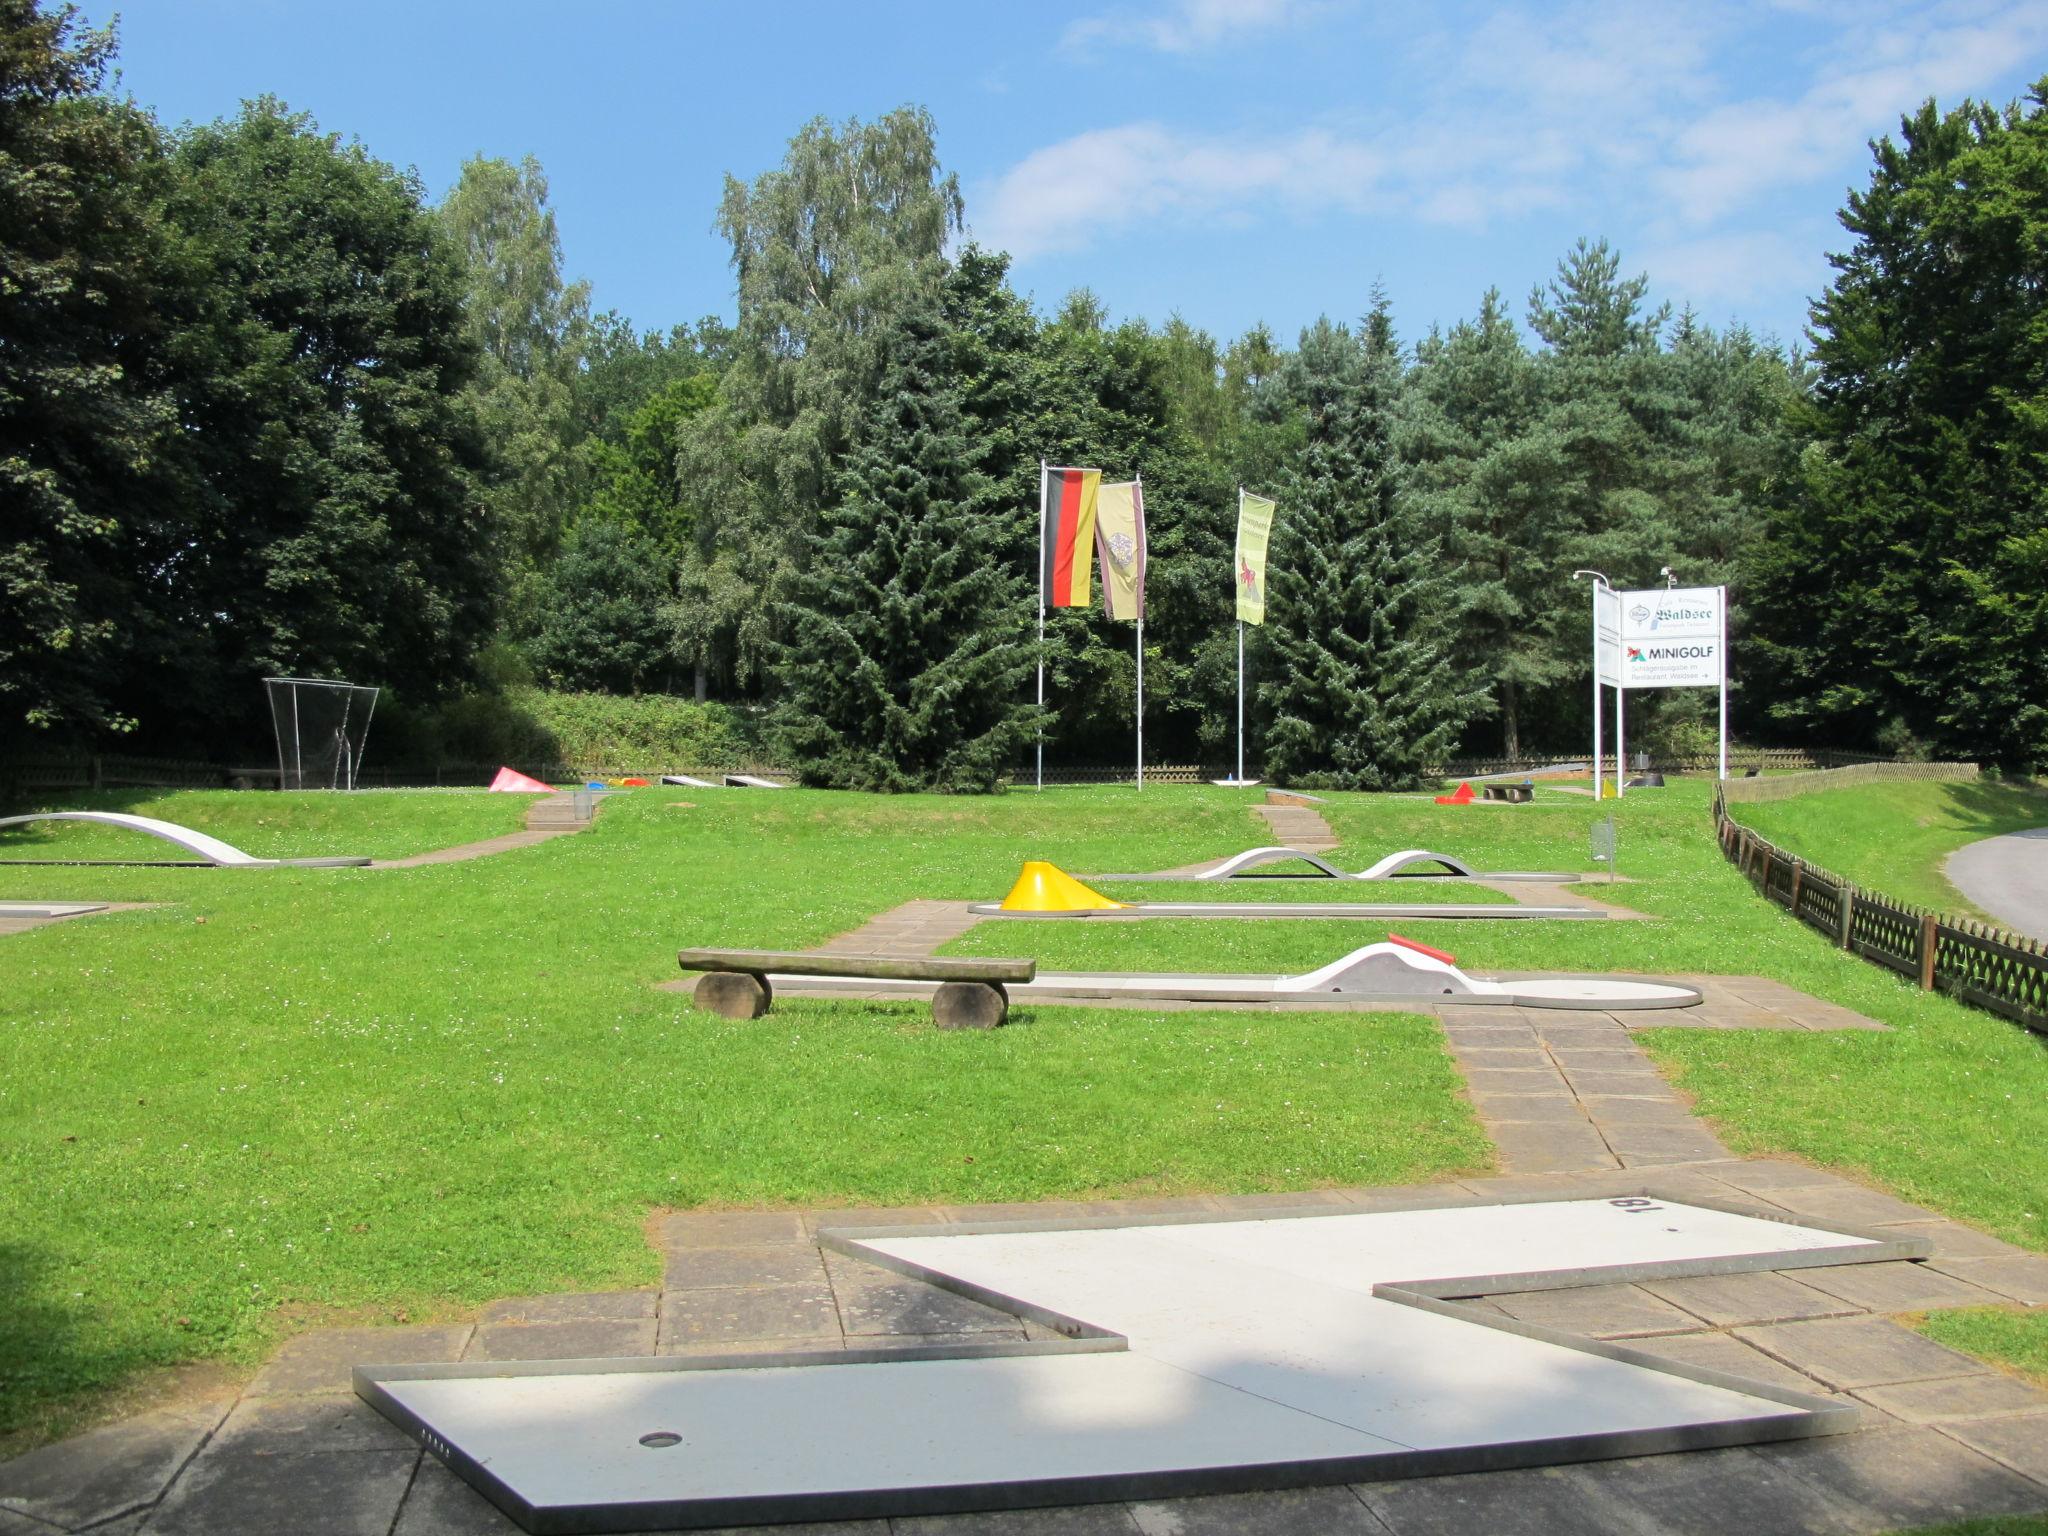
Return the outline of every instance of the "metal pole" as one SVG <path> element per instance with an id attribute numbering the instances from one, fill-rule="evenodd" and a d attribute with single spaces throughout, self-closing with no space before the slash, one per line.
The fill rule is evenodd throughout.
<path id="1" fill-rule="evenodd" d="M 1599 604 L 1598 597 L 1600 587 L 1597 581 L 1592 588 L 1593 615 L 1592 632 L 1593 656 L 1593 772 L 1592 787 L 1596 805 L 1602 798 L 1603 779 L 1603 700 L 1600 673 L 1600 639 L 1598 625 Z"/>
<path id="2" fill-rule="evenodd" d="M 1727 606 L 1726 589 L 1724 585 L 1720 590 L 1720 659 L 1722 675 L 1719 691 L 1719 778 L 1725 781 L 1728 776 L 1727 758 L 1728 742 L 1728 677 L 1729 663 L 1727 641 Z"/>
<path id="3" fill-rule="evenodd" d="M 1237 625 L 1238 694 L 1237 701 L 1237 766 L 1236 779 L 1239 784 L 1243 784 L 1245 777 L 1244 754 L 1244 713 L 1245 673 L 1244 622 L 1240 619 Z"/>
<path id="4" fill-rule="evenodd" d="M 1627 770 L 1625 750 L 1625 687 L 1617 686 L 1615 731 L 1616 749 L 1616 769 L 1615 780 L 1618 800 L 1625 795 Z"/>
<path id="5" fill-rule="evenodd" d="M 1136 625 L 1136 668 L 1137 706 L 1136 729 L 1137 759 L 1136 786 L 1141 792 L 1143 787 L 1144 753 L 1143 748 L 1143 618 L 1141 609 Z"/>
<path id="6" fill-rule="evenodd" d="M 1038 561 L 1040 569 L 1038 624 L 1037 701 L 1040 713 L 1037 729 L 1036 760 L 1036 790 L 1043 792 L 1043 742 L 1044 732 L 1043 709 L 1045 700 L 1044 681 L 1044 654 L 1046 607 L 1044 550 L 1047 515 L 1048 471 L 1046 462 L 1041 458 Z"/>

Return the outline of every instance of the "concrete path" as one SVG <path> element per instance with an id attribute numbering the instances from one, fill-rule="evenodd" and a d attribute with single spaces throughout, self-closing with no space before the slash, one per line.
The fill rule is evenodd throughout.
<path id="1" fill-rule="evenodd" d="M 1331 851 L 1339 845 L 1336 835 L 1322 816 L 1312 806 L 1296 801 L 1273 801 L 1252 806 L 1253 811 L 1268 823 L 1277 845 L 1318 853 Z"/>
<path id="2" fill-rule="evenodd" d="M 371 868 L 407 868 L 467 861 L 534 845 L 585 830 L 592 824 L 596 802 L 592 802 L 592 815 L 579 815 L 574 793 L 558 793 L 536 800 L 528 811 L 524 830 L 466 844 L 390 860 L 373 861 Z"/>
<path id="3" fill-rule="evenodd" d="M 2015 933 L 2048 942 L 2048 826 L 1981 840 L 1956 851 L 1946 859 L 1945 876 L 1968 900 Z"/>

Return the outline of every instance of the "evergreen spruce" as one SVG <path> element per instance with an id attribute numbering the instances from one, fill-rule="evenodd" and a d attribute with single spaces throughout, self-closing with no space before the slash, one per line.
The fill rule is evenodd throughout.
<path id="1" fill-rule="evenodd" d="M 1323 320 L 1304 334 L 1297 364 L 1308 432 L 1299 470 L 1282 497 L 1270 564 L 1269 674 L 1260 696 L 1270 716 L 1263 759 L 1266 776 L 1298 785 L 1372 790 L 1416 787 L 1447 756 L 1484 697 L 1458 667 L 1447 622 L 1452 593 L 1438 569 L 1439 548 L 1406 512 L 1391 436 L 1391 419 L 1402 378 L 1385 299 L 1380 298 L 1359 336 Z"/>
<path id="2" fill-rule="evenodd" d="M 805 784 L 882 791 L 987 791 L 997 787 L 1030 743 L 1035 714 L 1028 687 L 1035 655 L 1029 631 L 1031 598 L 1021 577 L 1000 559 L 998 524 L 974 510 L 985 489 L 979 451 L 966 434 L 949 338 L 935 296 L 911 301 L 891 325 L 881 386 L 860 424 L 838 480 L 838 499 L 823 510 L 782 615 L 787 636 L 780 649 L 776 735 Z"/>

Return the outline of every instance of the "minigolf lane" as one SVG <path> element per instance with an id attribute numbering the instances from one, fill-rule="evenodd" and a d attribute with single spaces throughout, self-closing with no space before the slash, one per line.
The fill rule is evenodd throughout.
<path id="1" fill-rule="evenodd" d="M 589 1531 L 1004 1508 L 1563 1462 L 1834 1433 L 1856 1427 L 1859 1410 L 1818 1397 L 1683 1368 L 1610 1346 L 1443 1305 L 1438 1296 L 1911 1256 L 1926 1247 L 1643 1196 L 1413 1211 L 1253 1219 L 1016 1223 L 979 1227 L 825 1231 L 825 1245 L 1050 1325 L 1068 1337 L 1048 1343 L 935 1349 L 907 1359 L 843 1354 L 358 1368 L 357 1390 L 533 1531 Z"/>

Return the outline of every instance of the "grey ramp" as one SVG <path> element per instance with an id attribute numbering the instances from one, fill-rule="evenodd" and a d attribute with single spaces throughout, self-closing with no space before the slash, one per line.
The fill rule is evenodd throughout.
<path id="1" fill-rule="evenodd" d="M 663 785 L 699 788 L 723 787 L 704 779 L 688 775 L 676 774 L 663 774 L 660 781 Z"/>
<path id="2" fill-rule="evenodd" d="M 24 902 L 0 901 L 0 919 L 49 919 L 82 915 L 106 910 L 107 903 Z"/>
<path id="3" fill-rule="evenodd" d="M 1985 839 L 1967 845 L 1948 856 L 1944 872 L 1952 884 L 1977 906 L 2014 931 L 2037 940 L 2048 940 L 2048 826 Z"/>
<path id="4" fill-rule="evenodd" d="M 37 813 L 0 819 L 0 828 L 46 821 L 78 821 L 111 826 L 142 833 L 170 843 L 214 866 L 249 868 L 303 867 L 355 867 L 370 864 L 369 858 L 341 857 L 298 859 L 262 859 L 250 855 L 221 840 L 175 823 L 131 814 L 112 812 L 71 811 Z"/>
<path id="5" fill-rule="evenodd" d="M 915 1351 L 358 1369 L 356 1389 L 532 1532 L 600 1531 L 949 1512 L 1308 1484 L 1571 1461 L 1833 1433 L 1855 1426 L 1858 1409 L 1447 1305 L 1442 1295 L 1918 1256 L 1926 1241 L 1899 1243 L 1644 1196 L 1381 1214 L 1009 1224 L 825 1234 L 827 1245 L 1079 1336 L 1054 1342 Z"/>

